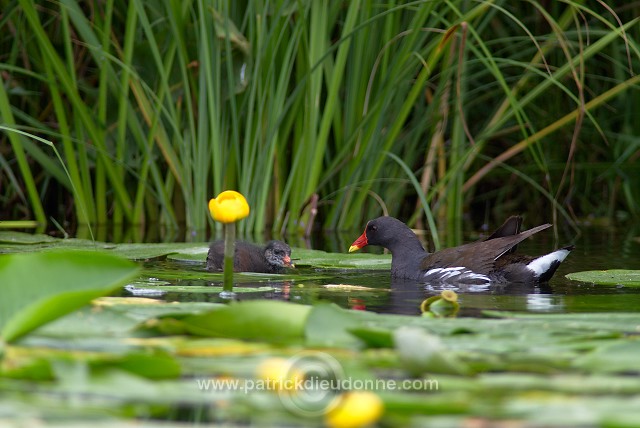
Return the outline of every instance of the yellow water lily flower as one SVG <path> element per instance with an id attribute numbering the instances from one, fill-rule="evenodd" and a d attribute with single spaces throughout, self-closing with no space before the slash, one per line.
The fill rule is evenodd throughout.
<path id="1" fill-rule="evenodd" d="M 366 426 L 377 422 L 380 418 L 383 412 L 383 402 L 375 393 L 368 391 L 350 391 L 337 398 L 341 401 L 327 413 L 325 421 L 328 426 L 334 428 L 356 428 Z"/>
<path id="2" fill-rule="evenodd" d="M 213 219 L 222 223 L 232 223 L 242 219 L 249 215 L 250 209 L 245 197 L 240 193 L 232 190 L 228 190 L 220 193 L 217 197 L 210 200 L 208 205 L 210 213 Z"/>
<path id="3" fill-rule="evenodd" d="M 267 390 L 284 391 L 294 391 L 299 388 L 304 380 L 304 374 L 299 370 L 292 366 L 290 362 L 286 359 L 273 357 L 265 360 L 256 369 L 258 379 L 264 382 Z"/>

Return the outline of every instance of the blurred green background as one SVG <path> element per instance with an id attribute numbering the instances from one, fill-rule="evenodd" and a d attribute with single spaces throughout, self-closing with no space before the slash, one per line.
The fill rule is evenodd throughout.
<path id="1" fill-rule="evenodd" d="M 384 214 L 396 216 L 417 227 L 437 224 L 453 242 L 460 239 L 463 220 L 498 224 L 511 213 L 526 213 L 529 224 L 598 218 L 625 220 L 640 213 L 640 122 L 638 118 L 640 51 L 638 46 L 640 6 L 637 2 L 533 1 L 277 1 L 134 0 L 74 1 L 3 0 L 0 16 L 0 221 L 32 220 L 42 227 L 72 230 L 85 225 L 108 224 L 115 232 L 133 223 L 186 229 L 185 239 L 201 239 L 214 225 L 207 212 L 207 201 L 225 189 L 235 189 L 247 196 L 253 214 L 240 224 L 241 232 L 360 229 L 367 219 Z"/>

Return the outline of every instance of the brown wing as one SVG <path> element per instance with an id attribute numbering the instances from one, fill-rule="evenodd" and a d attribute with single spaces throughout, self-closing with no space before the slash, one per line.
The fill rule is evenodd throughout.
<path id="1" fill-rule="evenodd" d="M 521 229 L 522 221 L 522 217 L 518 216 L 511 216 L 492 234 L 484 240 L 486 241 L 494 239 L 501 237 L 511 236 L 519 234 Z M 505 254 L 513 254 L 517 249 L 517 245 L 515 245 Z"/>
<path id="2" fill-rule="evenodd" d="M 511 216 L 496 230 L 487 238 L 483 240 L 486 241 L 501 237 L 510 236 L 516 235 L 520 233 L 522 222 L 522 217 L 518 216 Z"/>
<path id="3" fill-rule="evenodd" d="M 429 255 L 422 260 L 421 269 L 427 270 L 433 267 L 452 267 L 461 266 L 466 267 L 478 273 L 485 273 L 491 271 L 494 266 L 496 261 L 502 256 L 509 253 L 516 245 L 534 234 L 551 226 L 551 224 L 544 224 L 515 235 L 503 236 L 479 242 L 472 243 L 457 247 L 445 249 Z"/>

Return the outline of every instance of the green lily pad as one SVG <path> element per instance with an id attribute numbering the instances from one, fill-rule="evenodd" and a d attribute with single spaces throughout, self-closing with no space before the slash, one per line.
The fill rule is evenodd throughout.
<path id="1" fill-rule="evenodd" d="M 192 247 L 181 249 L 177 252 L 168 255 L 167 259 L 176 261 L 181 262 L 202 263 L 204 266 L 207 256 L 209 247 L 208 244 L 199 244 Z"/>
<path id="2" fill-rule="evenodd" d="M 48 243 L 57 241 L 57 239 L 52 237 L 48 235 L 40 234 L 33 234 L 21 232 L 11 231 L 0 231 L 0 243 L 19 244 L 31 244 Z"/>
<path id="3" fill-rule="evenodd" d="M 311 307 L 283 302 L 266 300 L 258 300 L 254 301 L 231 302 L 228 306 L 201 314 L 192 315 L 181 319 L 181 322 L 191 334 L 210 337 L 223 337 L 265 341 L 275 343 L 284 343 L 299 341 L 303 339 L 306 320 L 310 311 Z"/>
<path id="4" fill-rule="evenodd" d="M 204 267 L 209 247 L 209 242 L 191 243 L 125 243 L 117 244 L 73 238 L 66 239 L 56 238 L 41 234 L 33 234 L 9 231 L 4 232 L 0 231 L 0 253 L 15 253 L 53 250 L 62 248 L 69 249 L 103 249 L 128 259 L 145 261 L 165 258 L 171 261 L 194 264 L 199 264 Z M 385 254 L 381 255 L 364 253 L 351 254 L 343 253 L 329 253 L 324 251 L 293 247 L 292 252 L 292 258 L 297 266 L 307 266 L 343 269 L 374 269 L 389 270 L 391 263 L 391 254 Z"/>
<path id="5" fill-rule="evenodd" d="M 611 373 L 617 372 L 622 373 L 636 373 L 640 372 L 640 365 L 638 360 L 640 353 L 640 341 L 619 340 L 611 342 L 611 344 L 599 347 L 594 351 L 579 357 L 572 363 L 575 367 L 596 373 L 600 372 Z"/>
<path id="6" fill-rule="evenodd" d="M 35 235 L 31 237 L 22 236 L 17 240 L 13 242 L 5 241 L 0 241 L 0 253 L 12 254 L 13 253 L 22 253 L 43 252 L 63 250 L 108 250 L 112 249 L 117 245 L 113 244 L 76 238 L 61 239 L 49 237 L 45 235 Z M 13 234 L 17 232 L 9 232 Z"/>
<path id="7" fill-rule="evenodd" d="M 0 301 L 0 334 L 5 341 L 10 342 L 44 324 L 80 308 L 95 298 L 109 294 L 118 288 L 139 271 L 138 266 L 125 259 L 97 251 L 53 251 L 49 252 L 3 255 L 0 259 L 0 271 L 2 271 L 2 282 L 0 288 L 3 297 Z"/>
<path id="8" fill-rule="evenodd" d="M 613 270 L 597 271 L 584 271 L 567 274 L 566 277 L 571 280 L 598 284 L 607 285 L 640 286 L 640 270 L 631 270 L 611 269 Z"/>
<path id="9" fill-rule="evenodd" d="M 125 288 L 130 294 L 142 296 L 155 295 L 154 291 L 159 292 L 158 295 L 168 292 L 185 293 L 219 293 L 223 290 L 223 286 L 209 286 L 187 285 L 154 285 L 128 284 Z M 237 293 L 262 292 L 273 291 L 274 287 L 267 286 L 249 287 L 240 287 L 234 286 L 233 291 Z"/>
<path id="10" fill-rule="evenodd" d="M 324 251 L 296 248 L 292 248 L 292 256 L 297 266 L 313 266 L 335 268 L 383 269 L 389 269 L 391 265 L 391 254 L 381 255 L 362 253 L 355 254 L 339 253 L 329 253 Z"/>
<path id="11" fill-rule="evenodd" d="M 2 374 L 8 377 L 16 378 L 50 380 L 54 378 L 63 379 L 71 384 L 76 383 L 82 383 L 82 378 L 93 372 L 97 374 L 115 369 L 121 370 L 150 379 L 176 378 L 181 374 L 181 368 L 175 357 L 161 350 L 148 351 L 144 350 L 134 350 L 121 354 L 117 354 L 106 352 L 94 352 L 37 348 L 11 348 L 5 357 L 8 361 L 4 364 L 7 369 Z"/>
<path id="12" fill-rule="evenodd" d="M 154 299 L 146 299 L 135 297 L 105 297 L 92 301 L 93 305 L 84 307 L 45 325 L 36 330 L 23 341 L 27 343 L 35 336 L 75 340 L 82 338 L 123 337 L 132 334 L 132 330 L 141 323 L 151 319 L 167 316 L 183 316 L 206 312 L 222 305 L 218 303 L 202 302 L 166 302 Z"/>
<path id="13" fill-rule="evenodd" d="M 122 257 L 134 260 L 149 260 L 167 256 L 174 261 L 195 262 L 205 262 L 208 249 L 208 243 L 127 243 L 117 244 L 73 238 L 63 239 L 41 234 L 33 234 L 10 231 L 0 231 L 0 241 L 1 247 L 0 252 L 8 253 L 42 251 L 61 249 L 101 249 L 108 250 Z"/>
<path id="14" fill-rule="evenodd" d="M 417 375 L 426 372 L 464 375 L 469 373 L 468 367 L 458 359 L 455 353 L 448 349 L 439 336 L 431 334 L 417 327 L 405 326 L 395 330 L 393 334 L 393 340 L 400 361 L 405 369 L 412 374 Z"/>
<path id="15" fill-rule="evenodd" d="M 116 245 L 110 250 L 123 257 L 135 260 L 148 260 L 171 255 L 175 260 L 194 261 L 200 261 L 204 262 L 206 259 L 207 247 L 202 243 L 157 243 L 135 244 L 126 243 Z M 182 254 L 182 257 L 175 254 Z"/>
<path id="16" fill-rule="evenodd" d="M 174 269 L 145 269 L 138 279 L 139 282 L 151 285 L 162 285 L 161 283 L 168 281 L 172 283 L 176 281 L 196 281 L 223 282 L 223 272 L 211 272 L 203 270 L 197 270 L 176 268 Z M 293 268 L 290 273 L 280 274 L 256 273 L 247 272 L 239 273 L 234 273 L 234 283 L 250 283 L 274 281 L 290 281 L 302 278 Z M 307 280 L 311 278 L 322 278 L 322 275 L 309 276 L 305 274 L 304 279 Z"/>
<path id="17" fill-rule="evenodd" d="M 359 339 L 347 330 L 351 327 L 357 327 L 360 323 L 360 312 L 345 310 L 334 304 L 319 304 L 312 307 L 306 324 L 305 331 L 308 346 L 318 347 L 320 346 L 333 347 L 337 346 L 348 347 L 358 347 L 362 344 Z"/>

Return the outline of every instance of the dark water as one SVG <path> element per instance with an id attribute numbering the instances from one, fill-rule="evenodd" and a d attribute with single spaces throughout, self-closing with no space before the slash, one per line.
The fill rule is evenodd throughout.
<path id="1" fill-rule="evenodd" d="M 518 252 L 533 255 L 543 254 L 561 246 L 573 243 L 577 247 L 562 264 L 550 282 L 539 286 L 504 285 L 471 290 L 454 289 L 458 294 L 461 307 L 460 315 L 467 316 L 479 315 L 484 310 L 514 311 L 536 313 L 603 312 L 640 311 L 640 287 L 607 286 L 582 283 L 568 280 L 564 277 L 567 273 L 588 270 L 623 269 L 640 269 L 640 225 L 624 229 L 594 228 L 583 228 L 577 236 L 574 232 L 567 233 L 555 243 L 552 232 L 541 233 L 519 246 Z M 412 281 L 400 281 L 392 280 L 388 271 L 319 269 L 301 268 L 295 271 L 301 275 L 300 281 L 272 281 L 267 284 L 275 288 L 274 292 L 239 294 L 238 299 L 270 298 L 302 303 L 311 303 L 319 301 L 331 301 L 343 307 L 385 313 L 408 314 L 420 314 L 419 306 L 424 299 L 440 293 L 441 289 Z M 162 299 L 182 301 L 221 301 L 216 293 L 207 294 L 167 293 Z M 344 252 L 356 236 L 347 235 L 331 241 L 325 241 L 322 249 L 334 252 Z M 347 289 L 335 286 L 342 284 L 365 287 L 370 289 Z M 294 246 L 309 245 L 304 243 L 289 242 Z M 307 277 L 323 275 L 319 280 Z M 372 247 L 371 252 L 381 252 Z M 266 283 L 255 284 L 262 287 Z"/>

